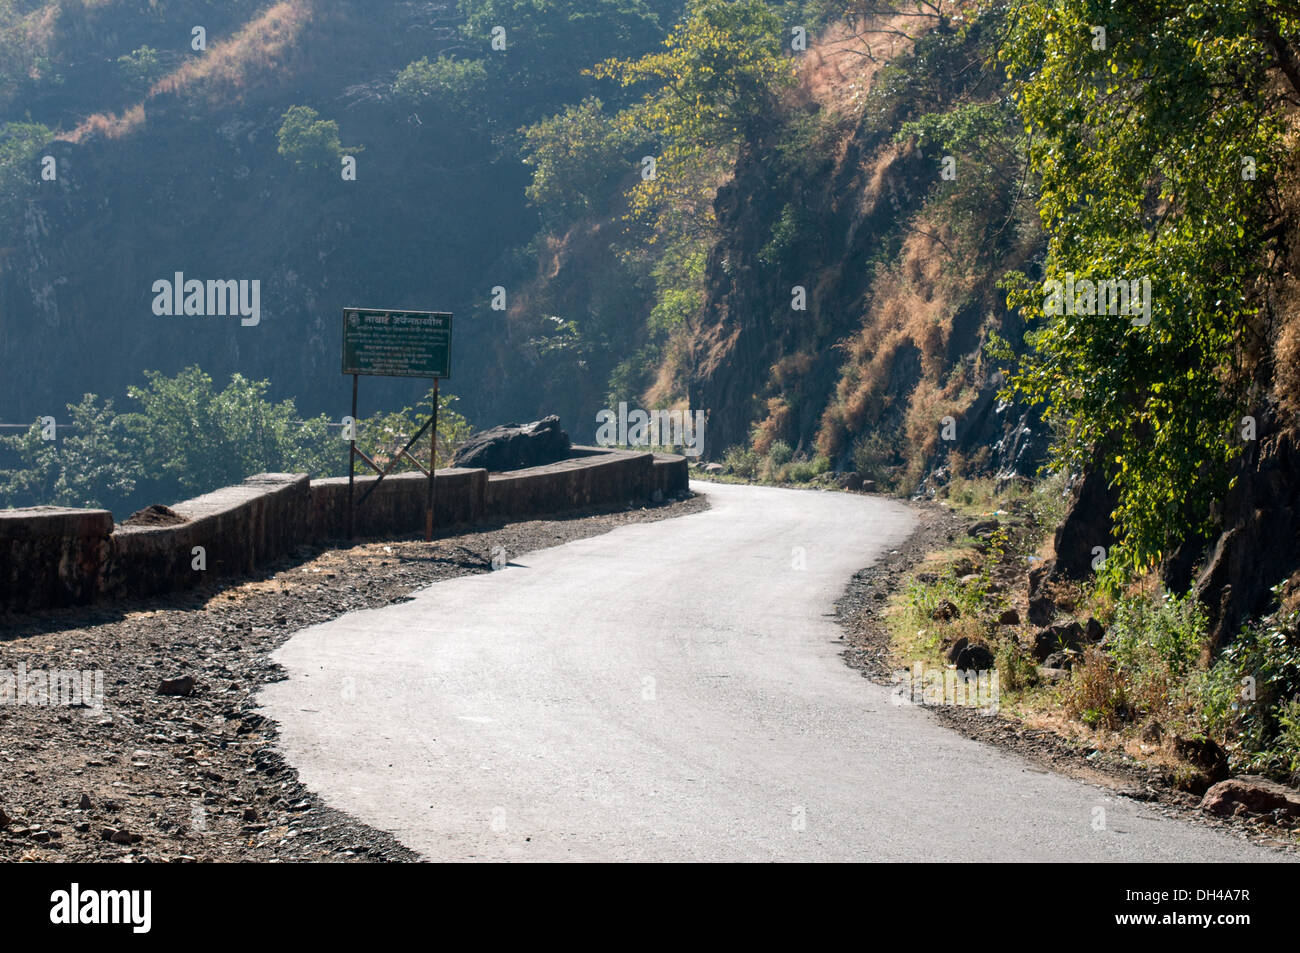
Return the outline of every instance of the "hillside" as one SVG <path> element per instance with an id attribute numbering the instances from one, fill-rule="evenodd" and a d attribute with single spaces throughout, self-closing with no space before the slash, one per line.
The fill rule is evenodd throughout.
<path id="1" fill-rule="evenodd" d="M 196 362 L 221 381 L 234 371 L 273 383 L 273 397 L 295 397 L 303 412 L 347 413 L 348 387 L 338 371 L 338 327 L 344 305 L 443 309 L 458 315 L 455 389 L 480 421 L 535 414 L 549 405 L 536 386 L 501 371 L 514 343 L 490 296 L 497 285 L 512 290 L 515 249 L 530 240 L 536 220 L 522 193 L 529 180 L 513 146 L 513 130 L 592 85 L 577 73 L 587 62 L 580 50 L 594 39 L 615 53 L 644 52 L 661 33 L 652 4 L 599 4 L 588 34 L 569 37 L 539 53 L 551 27 L 540 19 L 512 30 L 510 47 L 493 58 L 488 27 L 471 27 L 455 3 L 324 0 L 253 2 L 84 3 L 67 2 L 0 4 L 0 33 L 7 47 L 33 54 L 21 73 L 11 68 L 0 91 L 0 122 L 35 122 L 48 129 L 49 142 L 10 139 L 22 153 L 5 165 L 6 237 L 0 264 L 0 418 L 10 423 L 53 412 L 87 392 L 117 397 L 147 369 L 172 374 Z M 154 282 L 180 272 L 190 278 L 261 280 L 261 321 L 255 328 L 213 318 L 158 317 L 151 310 Z M 338 157 L 318 168 L 298 168 L 276 151 L 285 111 L 299 104 L 336 123 L 344 149 L 356 151 L 356 181 L 343 180 Z M 443 54 L 486 65 L 480 89 L 393 88 L 407 65 Z M 412 401 L 411 388 L 375 380 L 363 396 L 372 409 Z M 151 48 L 142 80 L 117 60 Z M 510 12 L 479 3 L 465 5 L 482 23 Z M 206 25 L 206 50 L 191 50 L 193 25 Z M 40 179 L 45 154 L 56 161 L 57 180 Z"/>

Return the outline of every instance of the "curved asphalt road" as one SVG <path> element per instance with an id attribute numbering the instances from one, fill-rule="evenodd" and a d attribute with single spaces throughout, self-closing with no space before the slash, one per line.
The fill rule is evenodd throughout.
<path id="1" fill-rule="evenodd" d="M 333 804 L 435 860 L 1037 860 L 1186 861 L 1276 859 L 1280 856 L 1230 836 L 1162 817 L 1149 808 L 1037 768 L 940 727 L 921 709 L 891 704 L 890 692 L 845 667 L 832 605 L 853 572 L 906 538 L 915 520 L 900 503 L 857 495 L 704 484 L 713 506 L 705 513 L 633 526 L 521 557 L 503 571 L 440 582 L 400 605 L 358 612 L 298 633 L 275 654 L 291 677 L 263 690 L 264 709 L 282 725 L 281 745 L 305 783 Z"/>

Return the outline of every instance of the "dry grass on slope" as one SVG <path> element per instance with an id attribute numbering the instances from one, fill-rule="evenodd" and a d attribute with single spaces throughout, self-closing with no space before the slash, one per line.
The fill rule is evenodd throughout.
<path id="1" fill-rule="evenodd" d="M 938 421 L 944 416 L 960 414 L 970 399 L 959 379 L 947 380 L 946 354 L 956 312 L 975 284 L 974 278 L 949 268 L 950 256 L 943 244 L 952 240 L 945 225 L 929 225 L 908 233 L 896 267 L 879 267 L 861 329 L 843 343 L 845 365 L 817 437 L 818 452 L 829 457 L 839 453 L 848 434 L 861 433 L 890 412 L 899 413 L 894 403 L 904 400 L 905 444 L 922 455 L 930 453 L 938 434 Z M 918 381 L 900 380 L 899 364 L 909 355 L 914 356 Z"/>
<path id="2" fill-rule="evenodd" d="M 299 35 L 315 14 L 315 0 L 280 0 L 268 7 L 231 37 L 213 44 L 203 53 L 198 53 L 151 88 L 145 101 L 156 95 L 201 90 L 211 98 L 235 95 L 248 84 L 252 77 L 273 72 L 282 66 Z M 95 114 L 85 119 L 73 130 L 58 138 L 78 143 L 90 135 L 117 138 L 127 134 L 143 124 L 145 117 L 145 103 L 140 103 L 119 114 Z"/>

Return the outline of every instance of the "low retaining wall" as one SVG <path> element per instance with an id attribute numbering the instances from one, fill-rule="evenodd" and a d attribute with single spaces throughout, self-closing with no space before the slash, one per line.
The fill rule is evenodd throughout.
<path id="1" fill-rule="evenodd" d="M 245 575 L 288 554 L 300 546 L 346 536 L 348 485 L 346 477 L 311 481 L 303 474 L 259 474 L 236 486 L 221 489 L 170 507 L 187 521 L 172 525 L 115 525 L 109 511 L 46 507 L 0 511 L 0 610 L 25 611 L 91 602 L 96 599 L 154 595 L 194 586 L 206 578 Z M 573 458 L 544 466 L 494 475 L 480 469 L 446 469 L 437 471 L 435 513 L 438 531 L 480 523 L 535 518 L 582 508 L 665 498 L 687 490 L 687 460 L 677 456 L 574 446 Z M 408 535 L 424 531 L 427 479 L 417 472 L 386 477 L 356 512 L 355 535 L 360 538 Z M 357 500 L 377 478 L 369 476 L 355 480 Z"/>
<path id="2" fill-rule="evenodd" d="M 417 472 L 392 475 L 385 478 L 356 511 L 354 533 L 358 537 L 378 537 L 422 532 L 424 528 L 428 481 L 426 475 Z M 435 501 L 435 522 L 439 530 L 474 523 L 481 517 L 483 495 L 488 472 L 481 469 L 448 469 L 437 470 Z M 313 481 L 310 490 L 310 539 L 315 542 L 345 538 L 348 506 L 348 479 L 344 477 Z M 357 501 L 379 477 L 356 478 L 355 494 Z"/>
<path id="3" fill-rule="evenodd" d="M 570 509 L 650 498 L 655 491 L 652 453 L 613 452 L 604 454 L 574 458 L 548 465 L 516 471 L 488 475 L 484 504 L 486 517 L 495 520 L 523 519 Z"/>
<path id="4" fill-rule="evenodd" d="M 108 562 L 101 583 L 102 596 L 154 595 L 195 585 L 207 572 L 220 577 L 246 574 L 286 554 L 304 542 L 304 527 L 309 526 L 310 482 L 306 474 L 259 474 L 236 486 L 223 488 L 170 507 L 189 522 L 166 526 L 118 525 L 113 532 Z"/>
<path id="5" fill-rule="evenodd" d="M 18 510 L 0 510 L 0 605 L 16 611 L 27 611 L 46 607 L 88 602 L 98 593 L 103 568 L 107 560 L 114 526 L 112 514 L 106 510 L 71 509 L 54 507 L 37 507 Z"/>

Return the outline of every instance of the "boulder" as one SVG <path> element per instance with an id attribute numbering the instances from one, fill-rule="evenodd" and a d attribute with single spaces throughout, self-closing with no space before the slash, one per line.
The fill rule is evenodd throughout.
<path id="1" fill-rule="evenodd" d="M 568 434 L 562 430 L 558 416 L 550 415 L 540 420 L 524 425 L 510 423 L 471 435 L 452 458 L 452 467 L 481 468 L 494 472 L 507 471 L 553 463 L 565 459 L 568 455 L 571 444 Z"/>
<path id="2" fill-rule="evenodd" d="M 1237 813 L 1262 814 L 1272 814 L 1279 811 L 1288 816 L 1300 817 L 1300 791 L 1261 777 L 1246 775 L 1217 782 L 1207 790 L 1199 805 L 1202 810 L 1219 815 L 1229 815 Z"/>
<path id="3" fill-rule="evenodd" d="M 960 616 L 960 610 L 952 601 L 944 599 L 939 601 L 932 613 L 931 618 L 936 621 L 950 621 Z"/>
<path id="4" fill-rule="evenodd" d="M 955 659 L 955 664 L 958 670 L 965 671 L 986 671 L 994 668 L 995 664 L 994 655 L 988 647 L 978 644 L 972 644 L 963 648 Z"/>
<path id="5" fill-rule="evenodd" d="M 1190 738 L 1174 737 L 1174 754 L 1197 768 L 1197 775 L 1179 780 L 1179 786 L 1196 794 L 1205 794 L 1210 785 L 1227 779 L 1227 753 L 1209 738 Z"/>
<path id="6" fill-rule="evenodd" d="M 1046 626 L 1056 616 L 1056 607 L 1050 595 L 1048 582 L 1052 574 L 1054 564 L 1050 560 L 1031 570 L 1028 575 L 1029 588 L 1028 595 L 1028 620 L 1032 625 Z"/>
<path id="7" fill-rule="evenodd" d="M 1056 670 L 1065 671 L 1072 669 L 1073 661 L 1075 657 L 1074 653 L 1063 651 L 1055 651 L 1050 654 L 1042 661 L 1045 668 Z"/>
<path id="8" fill-rule="evenodd" d="M 155 693 L 162 695 L 185 697 L 193 694 L 197 685 L 193 677 L 187 675 L 163 680 L 162 679 Z"/>
<path id="9" fill-rule="evenodd" d="M 863 485 L 863 478 L 861 474 L 856 472 L 848 472 L 839 474 L 836 481 L 841 488 L 854 491 L 861 490 Z"/>
<path id="10" fill-rule="evenodd" d="M 1010 608 L 1003 611 L 998 618 L 999 625 L 1014 626 L 1019 625 L 1021 620 L 1019 613 L 1015 608 Z"/>
<path id="11" fill-rule="evenodd" d="M 1071 622 L 1050 626 L 1037 632 L 1034 637 L 1034 657 L 1041 662 L 1055 653 L 1068 650 L 1079 651 L 1084 640 L 1084 630 L 1076 620 Z"/>

